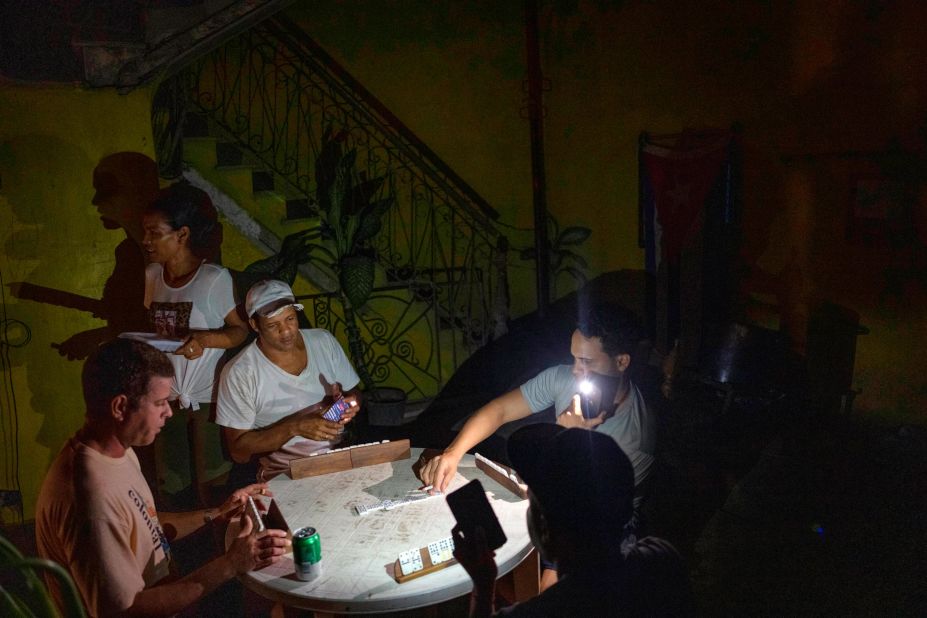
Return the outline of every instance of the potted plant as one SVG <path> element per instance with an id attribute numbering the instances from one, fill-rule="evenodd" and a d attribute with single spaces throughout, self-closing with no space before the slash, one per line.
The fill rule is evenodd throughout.
<path id="1" fill-rule="evenodd" d="M 548 212 L 547 220 L 549 229 L 548 238 L 548 251 L 554 294 L 556 298 L 556 283 L 560 276 L 566 274 L 573 279 L 578 289 L 587 283 L 585 271 L 588 265 L 585 259 L 571 247 L 577 247 L 587 240 L 592 234 L 592 230 L 582 226 L 568 226 L 562 229 L 554 216 Z M 529 246 L 520 251 L 521 260 L 536 260 L 535 246 Z"/>
<path id="2" fill-rule="evenodd" d="M 56 617 L 60 614 L 42 578 L 42 573 L 48 573 L 58 582 L 64 615 L 80 618 L 86 615 L 75 585 L 69 573 L 61 566 L 50 560 L 23 556 L 12 542 L 0 535 L 0 580 L 9 586 L 0 585 L 0 615 L 15 617 Z"/>
<path id="3" fill-rule="evenodd" d="M 330 272 L 338 283 L 336 293 L 342 308 L 350 356 L 368 396 L 368 407 L 372 424 L 399 424 L 404 408 L 405 394 L 401 389 L 379 388 L 375 386 L 367 364 L 369 354 L 360 331 L 357 313 L 366 303 L 374 288 L 376 256 L 370 242 L 381 229 L 383 216 L 394 204 L 393 196 L 386 190 L 386 175 L 369 178 L 356 170 L 357 149 L 345 147 L 346 133 L 334 131 L 330 125 L 324 130 L 321 147 L 315 166 L 316 178 L 316 200 L 320 217 L 319 227 L 302 236 L 295 245 L 302 252 L 303 260 Z"/>

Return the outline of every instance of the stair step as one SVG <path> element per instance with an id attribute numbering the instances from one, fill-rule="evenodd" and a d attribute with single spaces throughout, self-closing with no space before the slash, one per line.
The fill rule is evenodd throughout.
<path id="1" fill-rule="evenodd" d="M 217 165 L 222 166 L 236 166 L 243 164 L 243 153 L 235 144 L 227 142 L 216 142 L 216 153 Z"/>
<path id="2" fill-rule="evenodd" d="M 194 137 L 184 136 L 183 143 L 183 156 L 185 164 L 204 169 L 215 167 L 216 147 L 215 149 L 216 138 L 207 136 L 201 137 Z"/>
<path id="3" fill-rule="evenodd" d="M 193 113 L 187 113 L 184 119 L 183 132 L 184 138 L 197 137 L 209 137 L 208 119 L 205 115 Z"/>
<path id="4" fill-rule="evenodd" d="M 264 170 L 254 170 L 252 173 L 252 188 L 253 192 L 274 191 L 274 179 L 272 173 Z"/>
<path id="5" fill-rule="evenodd" d="M 286 220 L 291 221 L 318 217 L 318 209 L 312 204 L 308 198 L 286 199 Z"/>

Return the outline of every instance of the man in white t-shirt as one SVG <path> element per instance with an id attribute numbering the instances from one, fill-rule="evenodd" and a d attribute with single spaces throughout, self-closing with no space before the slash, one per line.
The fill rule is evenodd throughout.
<path id="1" fill-rule="evenodd" d="M 82 376 L 86 415 L 85 425 L 69 440 L 53 463 L 43 483 L 36 509 L 36 540 L 39 556 L 60 563 L 72 575 L 88 615 L 173 615 L 207 595 L 224 582 L 251 569 L 260 568 L 278 561 L 289 545 L 284 530 L 253 531 L 250 518 L 241 517 L 242 529 L 223 555 L 213 559 L 183 578 L 175 579 L 172 572 L 170 542 L 185 537 L 213 520 L 224 520 L 242 511 L 249 495 L 265 494 L 266 486 L 258 483 L 238 490 L 219 508 L 181 513 L 157 513 L 151 492 L 142 474 L 133 447 L 151 444 L 172 413 L 169 401 L 175 370 L 165 355 L 147 344 L 118 338 L 102 345 L 85 363 Z M 53 578 L 49 578 L 51 590 L 61 606 L 62 597 Z"/>
<path id="2" fill-rule="evenodd" d="M 246 463 L 258 457 L 258 478 L 265 480 L 288 470 L 290 460 L 326 450 L 339 441 L 345 424 L 353 418 L 359 407 L 358 376 L 337 340 L 325 329 L 299 329 L 297 311 L 303 309 L 286 283 L 275 280 L 265 280 L 254 285 L 247 294 L 245 306 L 250 326 L 259 336 L 224 367 L 219 383 L 216 422 L 221 426 L 231 456 L 237 463 Z M 331 402 L 341 395 L 351 405 L 339 421 L 326 420 L 323 416 Z"/>

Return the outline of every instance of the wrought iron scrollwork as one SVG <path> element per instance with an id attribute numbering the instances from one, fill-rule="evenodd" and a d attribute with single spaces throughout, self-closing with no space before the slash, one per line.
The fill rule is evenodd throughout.
<path id="1" fill-rule="evenodd" d="M 191 112 L 207 116 L 211 125 L 289 186 L 288 192 L 312 200 L 315 192 L 314 169 L 324 127 L 332 125 L 346 132 L 346 148 L 357 148 L 357 169 L 371 178 L 386 175 L 396 203 L 384 216 L 382 229 L 372 243 L 388 283 L 379 287 L 359 314 L 367 362 L 376 382 L 403 387 L 410 395 L 433 396 L 457 365 L 496 335 L 505 317 L 497 297 L 505 288 L 504 256 L 500 262 L 498 248 L 507 246 L 492 222 L 493 213 L 484 200 L 295 25 L 278 16 L 242 33 L 172 78 L 178 85 L 170 92 L 183 94 L 186 107 L 178 115 Z M 330 293 L 310 296 L 314 324 L 343 335 L 344 324 Z M 153 113 L 172 122 L 177 116 L 172 97 L 168 106 Z"/>

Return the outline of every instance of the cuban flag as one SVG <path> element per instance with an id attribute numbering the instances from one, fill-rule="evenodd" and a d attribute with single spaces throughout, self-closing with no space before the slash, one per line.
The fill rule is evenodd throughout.
<path id="1" fill-rule="evenodd" d="M 640 216 L 639 242 L 645 248 L 646 268 L 655 274 L 663 260 L 675 265 L 689 239 L 700 229 L 696 222 L 705 220 L 700 216 L 711 196 L 717 195 L 721 201 L 721 221 L 729 224 L 733 215 L 731 180 L 731 147 L 734 135 L 731 131 L 709 130 L 705 131 L 688 131 L 674 135 L 664 136 L 641 135 L 639 155 L 639 202 Z"/>

